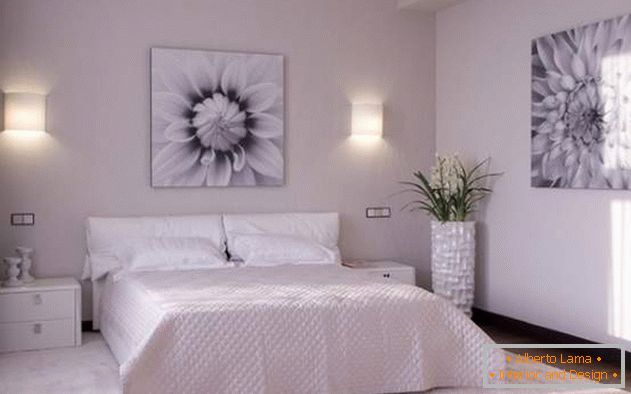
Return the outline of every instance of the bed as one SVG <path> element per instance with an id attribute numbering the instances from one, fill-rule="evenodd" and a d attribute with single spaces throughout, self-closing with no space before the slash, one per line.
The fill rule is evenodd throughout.
<path id="1" fill-rule="evenodd" d="M 271 265 L 230 264 L 210 269 L 112 271 L 94 281 L 100 329 L 119 364 L 122 383 L 125 393 L 386 393 L 421 391 L 436 387 L 481 386 L 484 362 L 484 345 L 493 342 L 464 315 L 446 301 L 417 287 L 369 278 L 338 264 L 291 264 Z M 130 218 L 126 219 L 92 218 L 88 220 L 88 260 L 133 234 L 147 236 L 202 235 L 230 249 L 232 235 L 243 232 L 266 233 L 286 232 L 316 239 L 323 245 L 336 248 L 338 219 L 336 214 L 290 214 L 281 218 L 261 216 L 207 217 Z M 491 365 L 501 362 L 499 354 L 494 354 Z"/>

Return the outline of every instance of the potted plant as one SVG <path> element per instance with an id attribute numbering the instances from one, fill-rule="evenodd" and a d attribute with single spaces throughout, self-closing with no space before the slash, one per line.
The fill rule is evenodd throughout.
<path id="1" fill-rule="evenodd" d="M 469 220 L 478 203 L 492 191 L 486 185 L 489 179 L 501 174 L 486 172 L 490 158 L 478 162 L 468 170 L 456 155 L 444 156 L 437 155 L 437 159 L 429 177 L 419 171 L 414 173 L 414 181 L 401 183 L 409 187 L 405 191 L 417 194 L 419 198 L 408 203 L 404 208 L 408 208 L 412 211 L 424 211 L 433 219 L 431 225 L 431 235 L 432 251 L 431 255 L 432 287 L 435 293 L 452 301 L 461 311 L 470 316 L 473 303 L 475 256 L 475 222 Z"/>

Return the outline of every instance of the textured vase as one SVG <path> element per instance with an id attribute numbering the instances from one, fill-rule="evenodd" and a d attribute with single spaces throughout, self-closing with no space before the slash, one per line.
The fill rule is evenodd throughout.
<path id="1" fill-rule="evenodd" d="M 459 309 L 470 317 L 474 294 L 475 246 L 475 222 L 442 222 L 432 221 L 432 259 L 431 263 L 432 273 L 432 286 L 434 293 L 448 299 Z"/>

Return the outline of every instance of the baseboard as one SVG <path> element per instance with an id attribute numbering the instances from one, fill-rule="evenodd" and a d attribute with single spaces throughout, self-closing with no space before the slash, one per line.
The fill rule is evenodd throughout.
<path id="1" fill-rule="evenodd" d="M 477 308 L 473 308 L 473 315 L 472 320 L 477 324 L 491 324 L 507 331 L 518 334 L 523 334 L 527 336 L 537 338 L 541 343 L 558 344 L 594 344 L 595 342 L 591 341 L 575 336 L 536 325 L 512 318 L 483 310 Z"/>
<path id="2" fill-rule="evenodd" d="M 473 308 L 473 315 L 472 319 L 476 324 L 484 326 L 493 326 L 507 332 L 532 338 L 539 344 L 597 344 L 598 342 L 591 341 L 580 337 L 536 325 L 502 315 L 476 308 Z M 625 354 L 625 365 L 631 365 L 631 353 L 627 351 Z M 614 355 L 618 358 L 619 353 L 612 350 L 603 353 Z M 589 354 L 589 351 L 583 351 L 583 353 Z"/>

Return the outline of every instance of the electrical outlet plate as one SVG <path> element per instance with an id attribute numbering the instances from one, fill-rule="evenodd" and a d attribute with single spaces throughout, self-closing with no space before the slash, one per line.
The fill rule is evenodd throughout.
<path id="1" fill-rule="evenodd" d="M 13 226 L 34 226 L 35 222 L 35 214 L 33 213 L 12 213 L 10 216 L 10 224 Z"/>
<path id="2" fill-rule="evenodd" d="M 391 216 L 391 208 L 389 207 L 369 207 L 367 208 L 366 209 L 366 217 L 371 219 L 376 218 L 390 218 Z"/>

